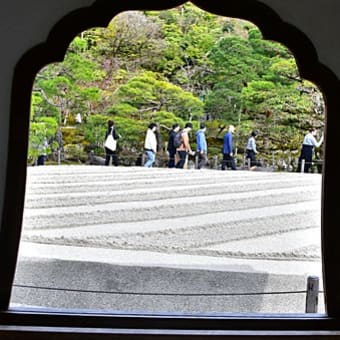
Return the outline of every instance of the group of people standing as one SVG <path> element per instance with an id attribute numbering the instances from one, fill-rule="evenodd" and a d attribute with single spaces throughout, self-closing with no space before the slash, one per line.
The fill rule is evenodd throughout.
<path id="1" fill-rule="evenodd" d="M 192 149 L 190 143 L 190 133 L 193 127 L 192 123 L 187 122 L 182 130 L 178 123 L 173 124 L 172 128 L 169 133 L 167 148 L 168 156 L 168 162 L 167 164 L 169 168 L 184 168 L 189 155 L 198 155 L 198 169 L 204 168 L 208 162 L 208 149 L 206 137 L 206 125 L 202 122 L 196 133 L 196 154 Z M 323 135 L 319 141 L 316 140 L 317 129 L 312 128 L 306 135 L 303 142 L 297 171 L 301 172 L 302 161 L 304 161 L 304 172 L 309 172 L 312 164 L 313 150 L 321 145 L 323 141 Z M 223 137 L 222 156 L 223 154 L 221 170 L 229 169 L 236 170 L 236 164 L 234 154 L 233 135 L 235 131 L 235 127 L 231 124 Z M 116 152 L 116 143 L 120 136 L 116 131 L 113 120 L 108 120 L 108 128 L 105 137 L 105 150 L 106 154 L 105 161 L 105 165 L 109 165 L 111 158 L 114 165 L 118 165 L 118 160 Z M 156 123 L 151 123 L 148 127 L 145 138 L 144 145 L 144 149 L 146 157 L 145 167 L 152 167 L 155 161 L 157 150 L 157 139 L 156 135 L 157 127 Z M 246 145 L 246 159 L 250 160 L 250 170 L 262 165 L 256 158 L 257 152 L 256 143 L 257 131 L 252 131 Z"/>
<path id="2" fill-rule="evenodd" d="M 188 155 L 192 155 L 197 154 L 198 158 L 197 168 L 200 169 L 205 167 L 208 162 L 208 158 L 207 154 L 208 150 L 206 136 L 206 125 L 202 122 L 196 134 L 196 154 L 192 149 L 190 145 L 190 139 L 189 134 L 193 127 L 192 123 L 186 123 L 186 124 L 182 131 L 178 123 L 173 125 L 169 135 L 167 150 L 169 158 L 168 163 L 168 168 L 184 168 L 187 161 Z M 223 157 L 222 166 L 222 170 L 229 168 L 236 171 L 236 165 L 234 157 L 233 134 L 235 131 L 235 127 L 230 125 L 224 137 L 222 151 Z M 145 152 L 147 156 L 147 160 L 144 166 L 147 167 L 152 167 L 155 160 L 155 156 L 157 148 L 157 142 L 155 134 L 156 130 L 156 125 L 152 122 L 149 126 L 146 136 L 144 146 Z M 257 152 L 255 139 L 257 135 L 257 132 L 252 132 L 247 144 L 246 153 L 251 162 L 252 167 L 258 166 L 262 165 L 256 159 Z"/>
<path id="3" fill-rule="evenodd" d="M 168 143 L 167 147 L 168 157 L 169 155 L 168 166 L 170 168 L 184 168 L 188 155 L 193 155 L 195 154 L 192 149 L 190 143 L 190 139 L 189 134 L 193 127 L 192 123 L 188 122 L 181 131 L 179 124 L 175 123 L 172 127 L 171 131 L 169 133 Z"/>
<path id="4" fill-rule="evenodd" d="M 185 124 L 184 130 L 181 130 L 179 124 L 175 123 L 172 128 L 169 134 L 167 149 L 169 158 L 168 163 L 168 168 L 184 168 L 187 160 L 187 156 L 196 154 L 191 147 L 189 134 L 193 127 L 191 122 Z M 207 162 L 207 145 L 205 133 L 206 129 L 205 124 L 201 122 L 199 129 L 196 134 L 197 153 L 199 157 L 198 169 L 204 167 Z M 176 159 L 176 154 L 177 156 L 177 162 Z"/>

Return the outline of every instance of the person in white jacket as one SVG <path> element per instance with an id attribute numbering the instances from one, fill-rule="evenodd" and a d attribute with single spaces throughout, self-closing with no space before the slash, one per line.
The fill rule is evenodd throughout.
<path id="1" fill-rule="evenodd" d="M 155 157 L 157 150 L 157 141 L 155 131 L 156 133 L 156 128 L 157 128 L 155 123 L 151 123 L 150 125 L 149 123 L 148 129 L 146 135 L 144 146 L 144 149 L 147 156 L 147 160 L 144 165 L 144 167 L 152 167 L 152 166 L 155 161 Z"/>
<path id="2" fill-rule="evenodd" d="M 305 136 L 303 142 L 300 156 L 298 162 L 298 167 L 297 172 L 302 172 L 300 171 L 302 170 L 306 173 L 310 172 L 312 166 L 313 152 L 315 148 L 319 148 L 323 142 L 323 134 L 321 137 L 319 141 L 317 141 L 315 137 L 317 135 L 317 131 L 315 128 L 311 128 Z M 302 160 L 305 160 L 304 169 L 302 169 L 301 170 L 302 165 Z"/>

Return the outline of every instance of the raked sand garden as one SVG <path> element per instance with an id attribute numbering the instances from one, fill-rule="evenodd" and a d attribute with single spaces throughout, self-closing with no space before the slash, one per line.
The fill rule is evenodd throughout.
<path id="1" fill-rule="evenodd" d="M 203 294 L 241 292 L 240 283 L 255 275 L 266 276 L 265 282 L 258 277 L 254 285 L 245 284 L 242 292 L 298 291 L 304 290 L 307 275 L 321 275 L 320 227 L 321 199 L 321 175 L 279 172 L 245 171 L 191 170 L 131 167 L 68 166 L 28 167 L 26 197 L 18 268 L 12 304 L 18 305 L 19 298 L 28 305 L 47 307 L 176 312 L 303 312 L 303 297 L 291 293 L 292 304 L 277 302 L 274 296 L 265 296 L 259 304 L 235 297 L 227 303 L 207 301 L 202 305 L 203 298 L 189 299 L 173 295 L 172 301 L 161 299 L 160 292 L 178 293 L 199 291 Z M 84 289 L 90 286 L 95 290 L 113 291 L 115 296 L 111 302 L 100 302 L 101 298 L 75 298 L 74 293 L 68 302 L 57 303 L 60 299 L 50 295 L 41 289 L 39 293 L 31 294 L 25 285 L 33 285 L 44 285 Z M 135 299 L 131 296 L 123 301 L 121 296 L 116 296 L 120 292 L 158 292 L 155 296 Z M 81 282 L 75 283 L 62 273 L 65 269 L 70 276 L 70 264 Z M 108 266 L 118 281 L 114 284 L 107 282 L 107 267 L 104 271 L 100 266 Z M 35 274 L 29 273 L 30 264 L 38 266 Z M 80 269 L 85 264 L 93 264 L 93 271 L 88 267 Z M 51 270 L 51 261 L 60 268 Z M 46 278 L 47 272 L 54 277 L 50 280 Z M 179 280 L 183 275 L 189 277 Z M 229 277 L 221 279 L 220 275 Z"/>

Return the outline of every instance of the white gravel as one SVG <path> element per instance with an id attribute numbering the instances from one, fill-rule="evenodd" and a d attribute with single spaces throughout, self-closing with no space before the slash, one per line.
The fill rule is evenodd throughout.
<path id="1" fill-rule="evenodd" d="M 190 254 L 218 257 L 252 259 L 250 258 L 320 261 L 320 240 L 321 176 L 317 174 L 278 173 L 268 172 L 160 169 L 156 169 L 90 166 L 47 166 L 28 168 L 27 190 L 22 237 L 22 241 L 61 245 L 157 252 L 165 254 Z"/>

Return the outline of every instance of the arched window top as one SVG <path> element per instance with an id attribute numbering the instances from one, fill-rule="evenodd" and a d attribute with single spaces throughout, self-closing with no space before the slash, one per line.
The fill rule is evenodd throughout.
<path id="1" fill-rule="evenodd" d="M 326 67 L 319 62 L 317 53 L 313 45 L 307 36 L 300 30 L 290 24 L 284 22 L 276 12 L 268 6 L 257 0 L 244 0 L 241 2 L 231 2 L 226 6 L 216 2 L 208 2 L 204 0 L 194 0 L 190 2 L 204 10 L 218 15 L 238 18 L 248 20 L 252 22 L 259 27 L 265 39 L 273 40 L 283 44 L 291 50 L 295 57 L 302 77 L 311 81 L 322 87 L 322 85 L 315 75 L 315 68 L 319 68 L 322 72 L 326 72 Z M 67 48 L 75 35 L 87 29 L 94 27 L 103 27 L 107 26 L 114 16 L 121 12 L 129 10 L 160 10 L 167 9 L 178 6 L 188 1 L 172 0 L 160 3 L 147 2 L 145 5 L 141 2 L 137 4 L 127 1 L 120 3 L 97 0 L 92 6 L 74 11 L 70 13 L 60 20 L 52 29 L 45 43 L 32 48 L 21 60 L 18 66 L 22 63 L 29 60 L 31 54 L 34 61 L 34 66 L 39 69 L 43 66 L 53 62 L 62 61 Z"/>

